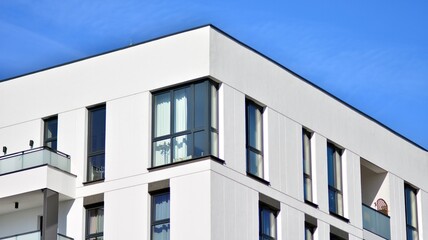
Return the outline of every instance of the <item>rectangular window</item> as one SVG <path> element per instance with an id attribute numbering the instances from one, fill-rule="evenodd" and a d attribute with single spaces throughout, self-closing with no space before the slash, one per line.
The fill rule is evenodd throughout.
<path id="1" fill-rule="evenodd" d="M 208 80 L 195 83 L 165 91 L 153 94 L 153 141 L 152 164 L 153 167 L 164 165 L 199 157 L 211 155 L 218 156 L 218 138 L 217 109 L 217 89 L 216 85 Z"/>
<path id="2" fill-rule="evenodd" d="M 103 204 L 98 206 L 92 207 L 86 209 L 86 240 L 103 240 L 104 217 L 104 208 Z"/>
<path id="3" fill-rule="evenodd" d="M 329 210 L 330 212 L 338 215 L 343 216 L 343 208 L 342 175 L 342 163 L 341 158 L 342 150 L 338 148 L 334 145 L 328 142 L 327 149 L 328 171 L 328 180 L 329 202 Z"/>
<path id="4" fill-rule="evenodd" d="M 273 240 L 277 238 L 277 229 L 276 223 L 277 211 L 263 204 L 260 204 L 259 209 L 259 239 L 262 240 Z"/>
<path id="5" fill-rule="evenodd" d="M 306 222 L 305 223 L 305 240 L 312 240 L 314 239 L 314 235 L 316 227 L 313 225 Z"/>
<path id="6" fill-rule="evenodd" d="M 161 193 L 152 195 L 151 228 L 151 240 L 170 240 L 170 193 L 168 192 Z"/>
<path id="7" fill-rule="evenodd" d="M 247 99 L 246 102 L 246 137 L 247 159 L 247 172 L 252 175 L 263 178 L 263 125 L 262 118 L 263 108 L 254 103 L 254 102 Z"/>
<path id="8" fill-rule="evenodd" d="M 308 130 L 303 129 L 302 135 L 303 161 L 304 191 L 304 197 L 305 201 L 313 202 L 312 191 L 312 175 L 311 148 L 311 134 Z"/>
<path id="9" fill-rule="evenodd" d="M 405 201 L 406 223 L 406 230 L 407 240 L 417 240 L 418 238 L 418 231 L 417 210 L 417 199 L 416 201 L 417 190 L 406 184 L 405 187 Z"/>
<path id="10" fill-rule="evenodd" d="M 100 180 L 105 178 L 105 147 L 106 125 L 106 109 L 105 105 L 89 109 L 88 141 L 88 152 L 87 175 L 87 181 L 93 181 Z"/>
<path id="11" fill-rule="evenodd" d="M 50 148 L 54 150 L 57 150 L 57 137 L 58 119 L 56 115 L 55 117 L 51 117 L 47 119 L 44 120 L 44 143 L 43 145 Z"/>

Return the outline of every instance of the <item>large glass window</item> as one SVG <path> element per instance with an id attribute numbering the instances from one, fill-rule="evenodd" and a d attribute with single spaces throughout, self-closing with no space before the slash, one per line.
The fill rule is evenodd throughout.
<path id="1" fill-rule="evenodd" d="M 152 166 L 154 167 L 208 155 L 218 156 L 217 98 L 217 90 L 216 85 L 208 80 L 200 82 L 153 94 L 153 143 Z"/>
<path id="2" fill-rule="evenodd" d="M 93 207 L 91 207 L 86 209 L 86 240 L 103 240 L 104 218 L 104 206 L 100 205 Z"/>
<path id="3" fill-rule="evenodd" d="M 277 211 L 263 204 L 260 204 L 259 209 L 259 239 L 262 240 L 272 240 L 277 239 L 277 228 L 276 223 Z"/>
<path id="4" fill-rule="evenodd" d="M 417 210 L 417 202 L 416 198 L 417 190 L 406 184 L 405 187 L 405 201 L 406 223 L 406 230 L 407 240 L 417 240 L 418 238 L 418 231 Z"/>
<path id="5" fill-rule="evenodd" d="M 105 105 L 89 109 L 88 141 L 88 154 L 87 177 L 87 181 L 94 181 L 106 178 L 105 177 L 105 153 L 106 119 L 106 110 Z"/>
<path id="6" fill-rule="evenodd" d="M 330 143 L 328 143 L 327 148 L 328 172 L 328 180 L 329 202 L 329 210 L 330 212 L 338 215 L 343 216 L 343 196 L 342 187 L 343 189 L 342 182 L 342 162 L 341 158 L 342 150 Z"/>
<path id="7" fill-rule="evenodd" d="M 303 172 L 304 180 L 303 178 L 304 184 L 304 197 L 305 201 L 313 202 L 312 191 L 312 175 L 311 148 L 311 133 L 304 129 L 303 128 L 302 137 L 303 159 Z"/>
<path id="8" fill-rule="evenodd" d="M 151 228 L 151 240 L 170 240 L 170 193 L 168 192 L 163 193 L 157 194 L 152 195 L 152 199 Z"/>
<path id="9" fill-rule="evenodd" d="M 44 143 L 43 145 L 48 147 L 54 150 L 57 150 L 57 136 L 58 120 L 57 116 L 56 116 L 44 120 Z"/>
<path id="10" fill-rule="evenodd" d="M 248 100 L 246 102 L 246 136 L 247 158 L 247 172 L 253 175 L 258 177 L 263 178 L 263 127 L 262 118 L 263 108 L 259 106 L 252 101 Z"/>

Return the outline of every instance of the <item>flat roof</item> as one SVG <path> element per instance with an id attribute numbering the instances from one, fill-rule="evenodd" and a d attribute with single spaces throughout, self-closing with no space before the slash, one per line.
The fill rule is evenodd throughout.
<path id="1" fill-rule="evenodd" d="M 8 81 L 22 77 L 62 66 L 71 64 L 111 53 L 134 47 L 140 45 L 155 41 L 160 39 L 187 32 L 206 27 L 210 27 L 215 30 L 237 43 L 243 47 L 257 54 L 281 68 L 285 70 L 306 83 L 317 89 L 336 100 L 363 116 L 376 123 L 402 139 L 419 148 L 427 152 L 428 150 L 406 137 L 399 133 L 377 120 L 353 106 L 339 98 L 317 85 L 310 81 L 293 71 L 274 60 L 260 52 L 240 41 L 222 30 L 211 24 L 207 24 L 199 26 L 193 28 L 187 29 L 169 34 L 160 36 L 149 40 L 139 42 L 135 44 L 115 49 L 97 54 L 60 64 L 30 72 L 16 76 L 0 80 L 0 84 L 2 82 Z"/>

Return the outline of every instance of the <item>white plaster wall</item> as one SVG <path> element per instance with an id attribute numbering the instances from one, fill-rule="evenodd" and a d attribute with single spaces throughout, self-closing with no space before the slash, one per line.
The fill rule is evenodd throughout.
<path id="1" fill-rule="evenodd" d="M 211 183 L 211 175 L 209 171 L 204 171 L 202 172 L 170 178 L 170 207 L 171 229 L 170 235 L 171 239 L 187 239 L 192 240 L 207 239 L 207 240 L 211 239 L 211 193 L 210 189 Z"/>
<path id="2" fill-rule="evenodd" d="M 0 215 L 0 238 L 17 234 L 29 232 L 38 230 L 38 216 L 43 215 L 43 207 L 38 207 L 30 209 L 21 210 L 4 215 Z"/>
<path id="3" fill-rule="evenodd" d="M 150 157 L 149 138 L 151 130 L 149 126 L 150 112 L 150 93 L 146 92 L 114 100 L 107 102 L 106 123 L 106 176 L 107 181 L 130 176 L 147 172 L 147 167 L 150 166 Z"/>
<path id="4" fill-rule="evenodd" d="M 418 203 L 417 201 L 418 207 L 418 224 L 419 236 L 421 240 L 428 239 L 428 194 L 426 191 L 420 190 L 417 197 Z"/>
<path id="5" fill-rule="evenodd" d="M 311 142 L 313 150 L 312 151 L 313 155 L 312 156 L 312 163 L 313 179 L 315 179 L 313 190 L 313 194 L 315 203 L 318 204 L 320 210 L 326 213 L 329 213 L 328 192 L 328 181 L 327 150 L 327 139 L 315 132 L 312 137 Z"/>
<path id="6" fill-rule="evenodd" d="M 246 174 L 246 141 L 245 136 L 246 132 L 245 119 L 245 95 L 225 84 L 222 84 L 219 93 L 219 138 L 220 158 L 226 161 L 227 166 L 243 174 Z"/>
<path id="7" fill-rule="evenodd" d="M 362 228 L 362 207 L 361 202 L 362 196 L 361 192 L 360 163 L 360 157 L 354 153 L 346 149 L 342 156 L 342 164 L 343 162 L 342 171 L 343 184 L 344 190 L 344 204 L 345 216 L 349 219 L 350 223 L 358 227 L 358 228 Z"/>
<path id="8" fill-rule="evenodd" d="M 77 198 L 72 201 L 72 202 L 71 206 L 67 206 L 67 208 L 70 207 L 70 209 L 67 215 L 66 220 L 66 236 L 70 237 L 76 240 L 80 239 L 84 239 L 85 235 L 85 210 L 83 206 L 83 198 Z"/>
<path id="9" fill-rule="evenodd" d="M 58 217 L 58 233 L 60 233 L 67 236 L 67 228 L 68 222 L 67 224 L 67 219 L 69 215 L 74 202 L 74 200 L 69 200 L 67 201 L 63 201 L 59 202 Z"/>
<path id="10" fill-rule="evenodd" d="M 285 169 L 281 172 L 282 182 L 285 182 L 286 190 L 285 188 L 285 193 L 303 202 L 304 196 L 303 178 L 302 145 L 302 126 L 292 120 L 288 118 L 285 118 L 285 145 L 279 147 L 285 151 Z"/>
<path id="11" fill-rule="evenodd" d="M 149 239 L 147 233 L 150 232 L 149 219 L 149 214 L 150 204 L 148 192 L 148 185 L 146 184 L 130 187 L 104 193 L 104 207 L 105 211 L 104 226 L 104 235 L 105 239 Z"/>
<path id="12" fill-rule="evenodd" d="M 42 135 L 42 127 L 43 123 L 41 119 L 37 119 L 30 121 L 22 122 L 26 120 L 20 119 L 16 119 L 16 123 L 11 123 L 11 125 L 4 128 L 0 128 L 0 156 L 4 155 L 2 151 L 3 146 L 7 146 L 7 154 L 18 152 L 25 150 L 30 149 L 29 143 L 30 139 L 34 141 L 34 147 L 42 146 L 43 142 Z M 2 119 L 7 113 L 2 112 Z M 19 112 L 16 108 L 15 111 Z M 1 90 L 1 84 L 0 87 Z"/>
<path id="13" fill-rule="evenodd" d="M 216 31 L 212 28 L 211 32 L 210 61 L 210 74 L 224 83 L 265 104 L 270 108 L 315 131 L 366 159 L 370 159 L 378 166 L 406 179 L 411 183 L 424 189 L 428 189 L 428 181 L 425 181 L 425 174 L 428 170 L 428 153 L 413 145 L 331 97 L 323 92 L 298 78 L 281 67 L 237 43 Z"/>
<path id="14" fill-rule="evenodd" d="M 318 220 L 317 223 L 317 227 L 316 232 L 314 238 L 314 240 L 325 240 L 330 239 L 330 228 L 329 224 L 323 221 Z"/>
<path id="15" fill-rule="evenodd" d="M 406 239 L 406 228 L 405 211 L 404 188 L 404 181 L 398 177 L 392 174 L 388 174 L 389 176 L 389 181 L 391 197 L 390 207 L 389 211 L 390 213 L 391 235 L 391 240 L 397 240 Z"/>
<path id="16" fill-rule="evenodd" d="M 281 213 L 280 213 L 283 220 L 282 227 L 280 231 L 282 232 L 282 238 L 278 238 L 281 239 L 287 240 L 300 239 L 304 239 L 304 229 L 305 217 L 303 212 L 299 210 L 284 204 L 281 204 Z"/>
<path id="17" fill-rule="evenodd" d="M 118 51 L 44 71 L 0 83 L 0 107 L 2 114 L 0 121 L 0 128 L 21 122 L 33 120 L 70 110 L 99 103 L 145 91 L 160 88 L 201 77 L 209 75 L 209 28 L 204 28 L 164 38 Z M 50 94 L 41 94 L 48 90 Z M 19 108 L 23 111 L 15 111 Z"/>
<path id="18" fill-rule="evenodd" d="M 213 172 L 211 175 L 211 239 L 216 240 L 241 239 L 255 240 L 258 239 L 258 213 L 259 205 L 258 192 L 238 182 L 232 180 L 222 175 Z"/>

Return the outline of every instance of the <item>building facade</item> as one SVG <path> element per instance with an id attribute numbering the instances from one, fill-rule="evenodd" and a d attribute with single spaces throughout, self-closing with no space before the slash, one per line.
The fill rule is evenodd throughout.
<path id="1" fill-rule="evenodd" d="M 283 67 L 244 45 L 216 28 L 209 25 L 154 40 L 105 54 L 0 82 L 0 146 L 4 152 L 0 162 L 0 239 L 105 239 L 110 240 L 133 239 L 246 239 L 250 240 L 261 239 L 368 239 L 428 239 L 428 151 L 403 137 Z"/>

